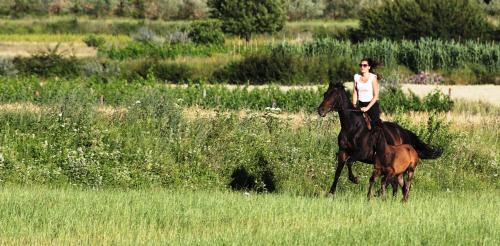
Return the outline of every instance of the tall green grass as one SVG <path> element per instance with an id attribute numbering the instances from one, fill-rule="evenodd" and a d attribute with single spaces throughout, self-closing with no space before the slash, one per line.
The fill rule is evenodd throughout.
<path id="1" fill-rule="evenodd" d="M 474 41 L 457 42 L 455 41 L 444 41 L 436 39 L 423 38 L 417 41 L 405 41 L 376 40 L 361 42 L 356 44 L 349 41 L 344 41 L 326 38 L 317 40 L 303 44 L 291 44 L 285 43 L 272 46 L 272 48 L 280 52 L 288 52 L 305 56 L 345 57 L 357 61 L 364 57 L 370 57 L 380 62 L 386 66 L 404 65 L 416 72 L 427 70 L 440 69 L 448 69 L 466 66 L 470 63 L 485 65 L 491 71 L 496 71 L 500 70 L 500 49 L 499 44 L 493 42 L 485 43 Z"/>
<path id="2" fill-rule="evenodd" d="M 76 93 L 82 96 L 81 100 L 88 102 L 94 102 L 103 99 L 106 104 L 115 106 L 126 105 L 134 102 L 139 98 L 146 97 L 152 91 L 164 94 L 170 98 L 177 100 L 176 103 L 182 106 L 200 106 L 206 108 L 215 108 L 223 110 L 232 109 L 249 109 L 263 111 L 268 107 L 277 108 L 290 112 L 304 111 L 309 112 L 315 112 L 322 99 L 322 95 L 326 90 L 326 86 L 321 86 L 302 89 L 298 88 L 285 91 L 276 86 L 269 86 L 253 89 L 247 86 L 241 86 L 230 88 L 226 85 L 190 84 L 186 86 L 170 86 L 158 83 L 154 75 L 147 74 L 145 79 L 139 78 L 130 83 L 124 80 L 111 79 L 105 83 L 99 80 L 93 82 L 80 79 L 50 79 L 43 81 L 35 77 L 27 78 L 0 78 L 0 89 L 5 92 L 0 97 L 0 102 L 8 103 L 17 102 L 32 102 L 42 104 L 51 104 L 58 103 L 61 97 L 67 94 Z M 381 105 L 385 112 L 405 111 L 448 111 L 452 109 L 454 103 L 447 96 L 437 91 L 422 98 L 412 95 L 406 95 L 401 90 L 393 89 L 381 92 Z M 175 68 L 175 66 L 168 66 L 164 69 Z"/>
<path id="3" fill-rule="evenodd" d="M 330 184 L 336 160 L 337 140 L 340 124 L 335 116 L 325 119 L 307 114 L 298 126 L 292 125 L 293 121 L 267 112 L 253 112 L 241 118 L 236 113 L 221 111 L 213 117 L 184 117 L 179 99 L 169 95 L 168 90 L 156 90 L 149 88 L 142 94 L 134 94 L 118 108 L 102 113 L 95 108 L 101 103 L 87 91 L 75 89 L 71 93 L 53 94 L 60 101 L 31 110 L 0 110 L 0 135 L 0 181 L 5 184 L 48 184 L 58 186 L 72 185 L 84 187 L 124 187 L 128 188 L 155 187 L 198 189 L 214 188 L 225 189 L 235 180 L 247 179 L 256 182 L 250 189 L 265 190 L 296 194 L 313 195 L 321 194 Z M 455 129 L 438 116 L 432 116 L 428 120 L 417 124 L 414 118 L 402 113 L 396 113 L 396 121 L 415 132 L 426 142 L 444 147 L 444 155 L 437 160 L 425 161 L 419 166 L 415 186 L 430 190 L 498 188 L 498 149 L 500 144 L 497 140 L 500 134 L 495 123 L 484 124 L 480 129 L 469 130 Z M 365 182 L 370 172 L 371 166 L 356 163 L 355 170 Z M 340 184 L 340 191 L 360 190 L 360 186 L 351 185 L 343 175 Z M 239 170 L 245 170 L 248 177 L 235 177 Z"/>
<path id="4" fill-rule="evenodd" d="M 500 241 L 500 221 L 496 204 L 500 203 L 498 190 L 482 190 L 478 192 L 428 192 L 416 189 L 412 194 L 408 204 L 401 204 L 399 200 L 382 202 L 378 199 L 367 203 L 364 193 L 339 194 L 335 199 L 301 197 L 286 195 L 261 195 L 224 192 L 145 190 L 135 191 L 103 190 L 53 189 L 41 187 L 10 187 L 0 189 L 0 214 L 3 219 L 0 228 L 0 244 L 130 244 L 209 245 L 218 244 L 245 245 L 249 244 L 266 245 L 284 244 L 291 245 L 373 244 L 394 245 L 424 244 L 449 245 L 498 245 Z"/>

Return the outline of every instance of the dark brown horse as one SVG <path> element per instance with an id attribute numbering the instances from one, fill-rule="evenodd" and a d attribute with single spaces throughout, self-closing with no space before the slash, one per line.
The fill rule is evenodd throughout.
<path id="1" fill-rule="evenodd" d="M 328 90 L 324 94 L 324 98 L 317 110 L 319 115 L 323 117 L 328 113 L 332 111 L 337 111 L 340 118 L 341 130 L 338 136 L 338 141 L 339 151 L 337 155 L 338 162 L 333 181 L 329 193 L 335 193 L 337 183 L 344 165 L 347 164 L 349 180 L 354 183 L 359 183 L 359 178 L 354 175 L 352 171 L 352 165 L 355 161 L 359 161 L 369 164 L 374 164 L 374 156 L 372 131 L 368 129 L 361 113 L 353 107 L 349 100 L 347 93 L 343 85 L 339 84 L 330 83 Z M 381 126 L 388 144 L 392 145 L 409 144 L 416 150 L 421 159 L 437 159 L 442 153 L 441 149 L 434 148 L 424 143 L 413 133 L 395 123 L 389 122 L 382 122 Z"/>
<path id="2" fill-rule="evenodd" d="M 373 195 L 373 185 L 376 179 L 382 175 L 385 176 L 381 185 L 381 195 L 383 199 L 388 182 L 396 178 L 397 183 L 402 187 L 403 199 L 404 203 L 408 200 L 411 184 L 419 159 L 419 157 L 415 149 L 410 144 L 394 145 L 388 145 L 384 134 L 381 127 L 375 127 L 373 131 L 375 158 L 374 170 L 373 170 L 372 175 L 369 181 L 368 198 L 369 200 Z M 393 187 L 393 193 L 397 192 L 397 185 Z M 406 181 L 404 180 L 403 174 L 407 175 Z"/>

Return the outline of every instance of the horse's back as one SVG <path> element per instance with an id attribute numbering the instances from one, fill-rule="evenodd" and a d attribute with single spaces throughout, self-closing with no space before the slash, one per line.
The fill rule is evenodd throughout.
<path id="1" fill-rule="evenodd" d="M 406 129 L 403 128 L 396 123 L 392 122 L 383 122 L 383 126 L 384 134 L 386 138 L 388 144 L 393 145 L 410 144 L 409 138 L 407 135 Z"/>

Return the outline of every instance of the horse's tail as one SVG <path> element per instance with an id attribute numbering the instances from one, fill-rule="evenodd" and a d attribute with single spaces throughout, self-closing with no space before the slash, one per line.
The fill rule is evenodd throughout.
<path id="1" fill-rule="evenodd" d="M 421 140 L 420 140 L 418 136 L 412 132 L 408 130 L 406 130 L 410 138 L 411 144 L 414 147 L 418 154 L 420 159 L 435 159 L 439 158 L 442 154 L 443 151 L 441 147 L 433 146 L 426 144 Z"/>

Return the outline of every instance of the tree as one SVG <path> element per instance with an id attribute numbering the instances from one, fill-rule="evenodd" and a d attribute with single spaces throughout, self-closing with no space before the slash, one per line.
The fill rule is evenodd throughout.
<path id="1" fill-rule="evenodd" d="M 140 19 L 144 19 L 146 14 L 146 5 L 144 0 L 134 0 L 133 4 L 134 10 L 134 17 Z"/>
<path id="2" fill-rule="evenodd" d="M 24 0 L 15 0 L 13 4 L 10 8 L 11 12 L 11 14 L 14 18 L 18 18 L 24 14 L 25 14 L 30 11 L 30 6 L 28 2 Z"/>
<path id="3" fill-rule="evenodd" d="M 422 37 L 426 37 L 461 40 L 470 39 L 480 39 L 487 40 L 493 27 L 488 23 L 485 12 L 478 6 L 477 2 L 468 0 L 403 0 L 397 1 L 385 0 L 383 5 L 379 7 L 371 9 L 365 9 L 360 17 L 360 29 L 358 31 L 363 38 L 370 38 L 381 39 L 386 38 L 398 40 L 403 39 L 419 40 Z"/>
<path id="4" fill-rule="evenodd" d="M 283 5 L 283 0 L 208 0 L 208 5 L 211 9 L 210 13 L 213 18 L 219 18 L 222 22 L 222 27 L 225 32 L 237 35 L 244 37 L 247 42 L 251 39 L 252 34 L 257 33 L 271 33 L 279 31 L 283 28 L 285 21 L 285 13 Z"/>

